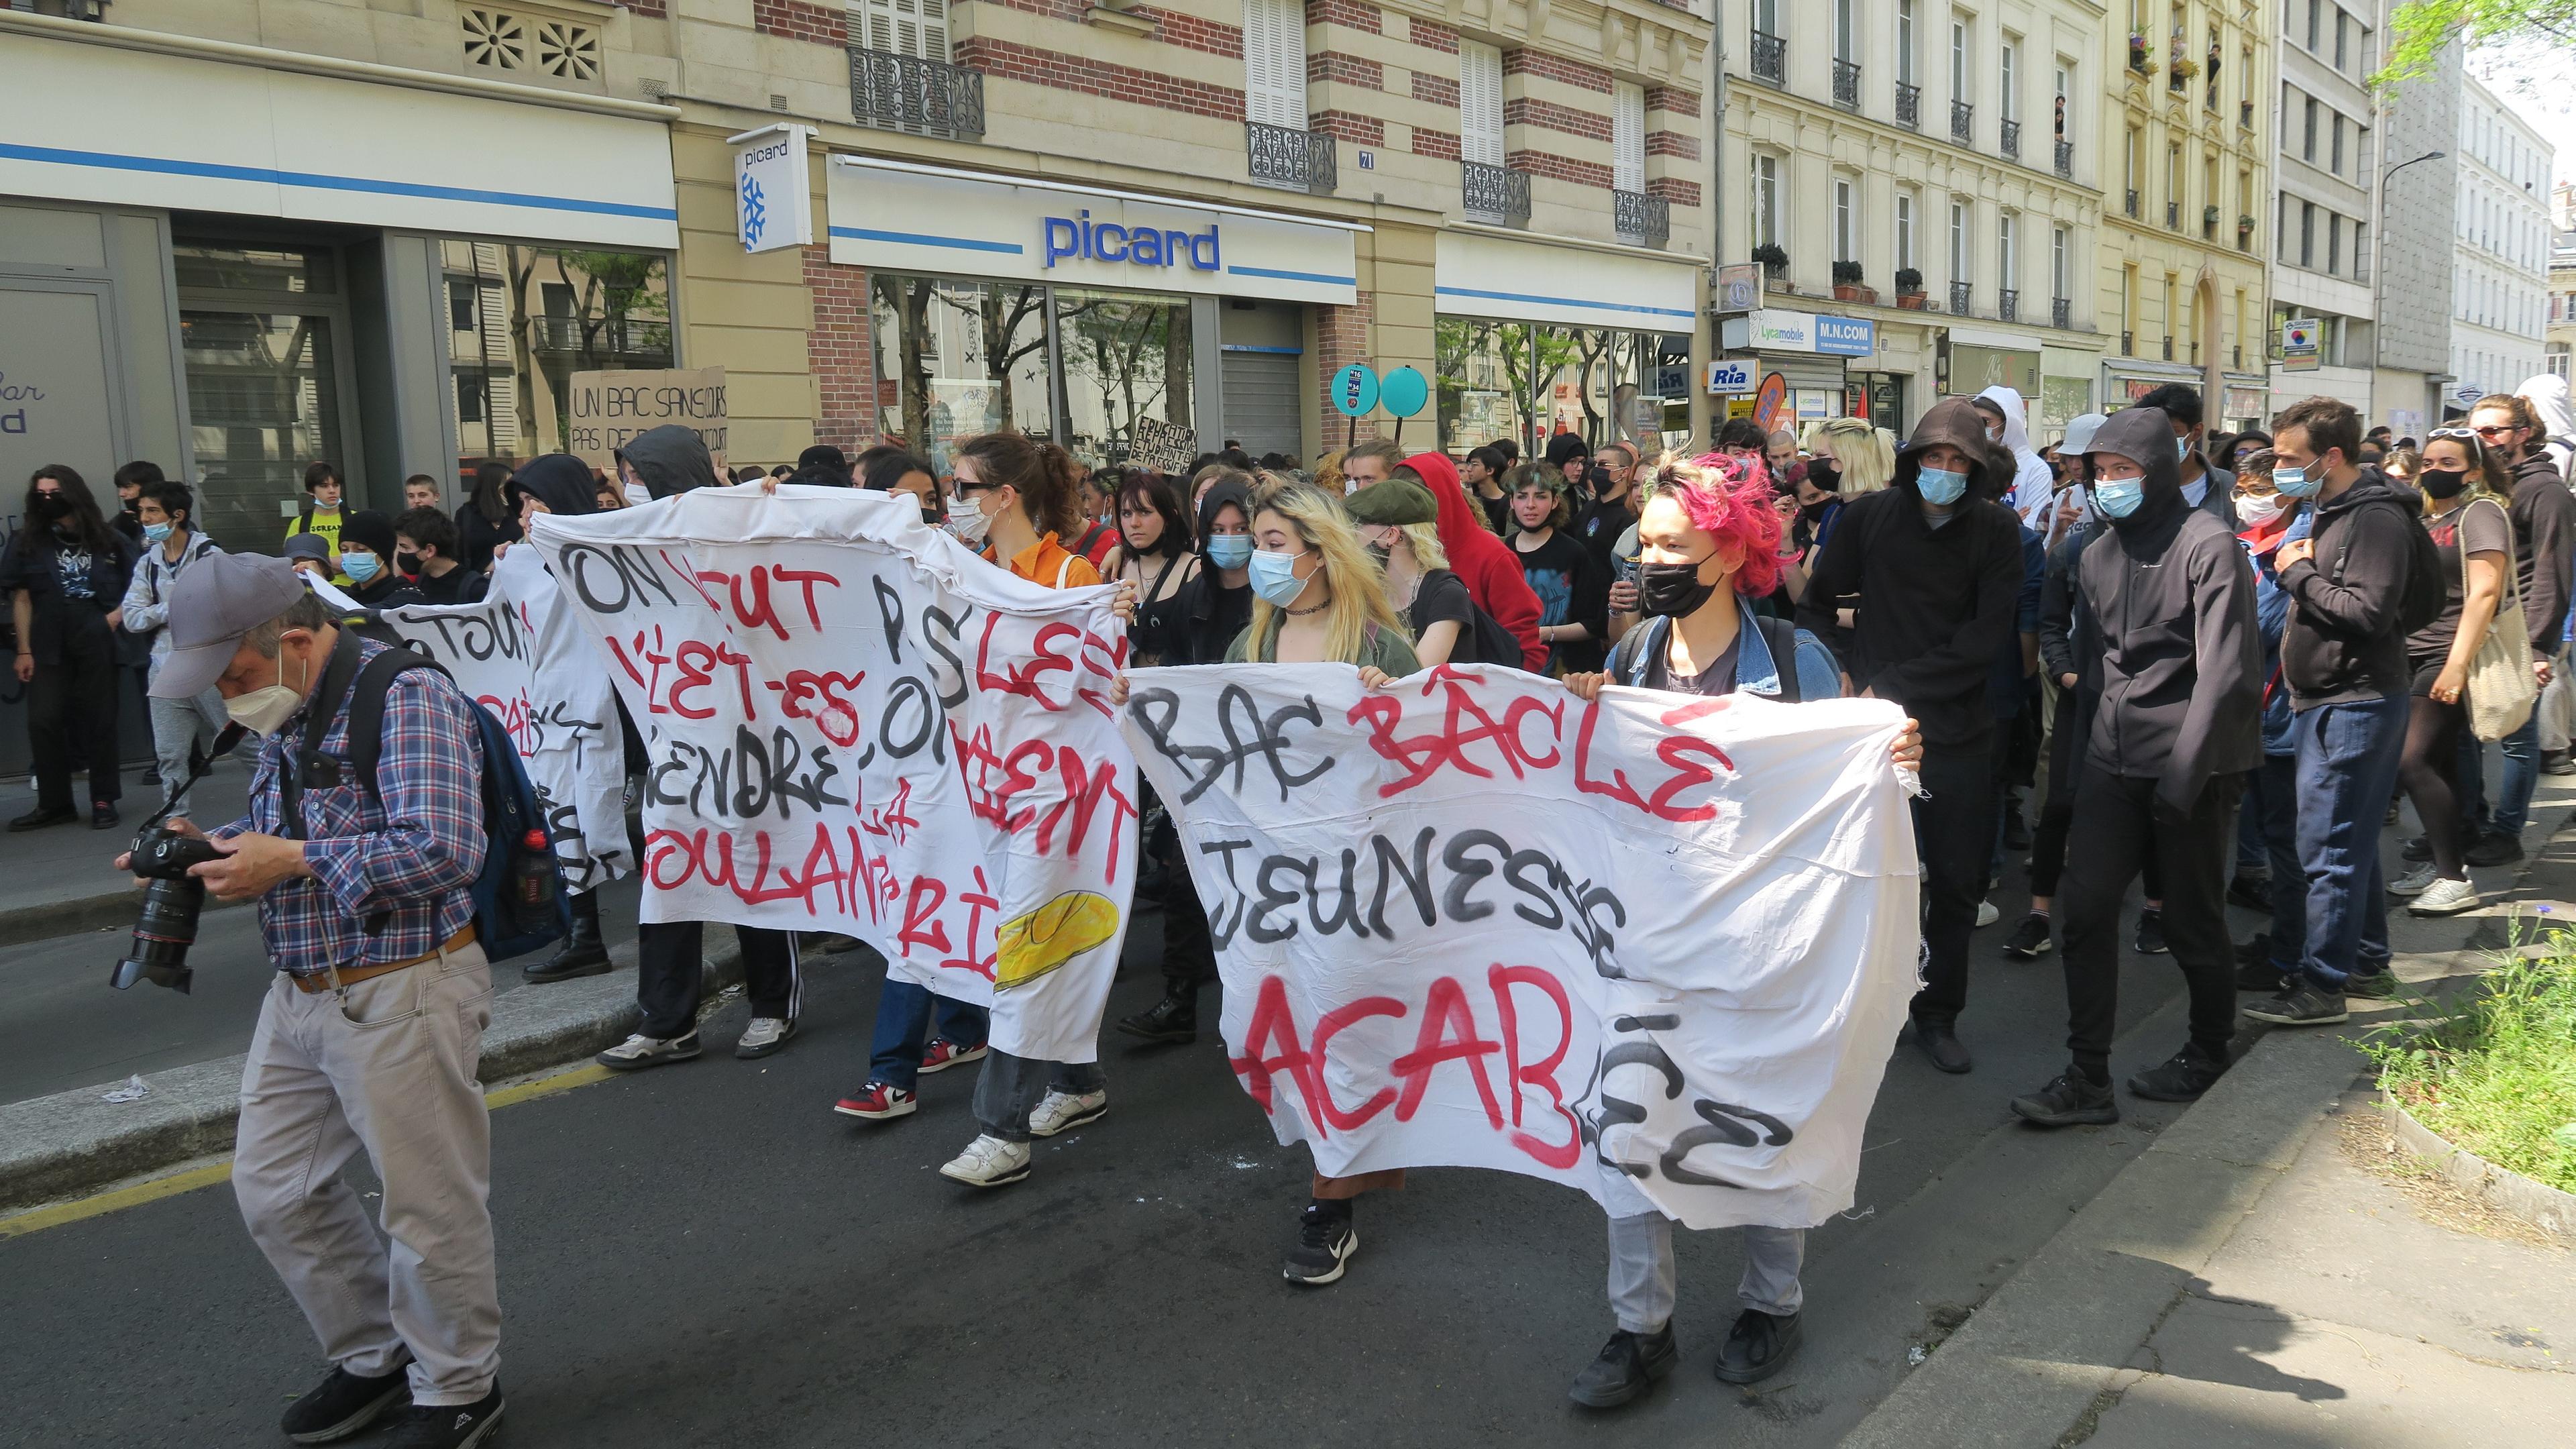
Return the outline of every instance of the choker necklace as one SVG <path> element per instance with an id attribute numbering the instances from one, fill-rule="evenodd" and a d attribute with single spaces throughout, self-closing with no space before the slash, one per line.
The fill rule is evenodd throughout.
<path id="1" fill-rule="evenodd" d="M 1317 613 L 1329 607 L 1331 601 L 1328 599 L 1324 602 L 1304 609 L 1287 608 L 1283 611 L 1293 617 L 1303 617 Z"/>

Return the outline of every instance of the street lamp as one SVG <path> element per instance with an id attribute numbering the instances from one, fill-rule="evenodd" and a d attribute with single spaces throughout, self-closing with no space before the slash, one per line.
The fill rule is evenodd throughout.
<path id="1" fill-rule="evenodd" d="M 2398 172 L 2417 164 L 2442 158 L 2448 153 L 2438 148 L 2385 169 L 2373 200 L 2374 213 L 2373 234 L 2379 239 L 2382 250 L 2382 264 L 2372 278 L 2373 296 L 2373 359 L 2375 371 L 2384 361 L 2384 346 L 2381 341 L 2383 324 L 2385 262 L 2387 235 L 2385 223 L 2385 197 L 2388 183 Z M 2438 409 L 2428 409 L 2426 416 L 2428 423 L 2438 417 Z"/>

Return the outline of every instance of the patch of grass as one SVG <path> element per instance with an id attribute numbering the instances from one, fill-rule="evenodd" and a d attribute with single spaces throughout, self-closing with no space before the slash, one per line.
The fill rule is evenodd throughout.
<path id="1" fill-rule="evenodd" d="M 2529 952 L 2511 951 L 2444 1015 L 2416 1015 L 2380 1028 L 2362 1046 L 2380 1068 L 2382 1084 L 2426 1127 L 2488 1161 L 2561 1190 L 2576 1191 L 2576 933 L 2552 929 Z"/>

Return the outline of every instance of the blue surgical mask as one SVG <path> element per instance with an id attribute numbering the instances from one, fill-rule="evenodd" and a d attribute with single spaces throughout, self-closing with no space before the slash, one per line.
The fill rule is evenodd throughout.
<path id="1" fill-rule="evenodd" d="M 1924 502 L 1944 507 L 1954 504 L 1964 495 L 1967 479 L 1965 472 L 1924 467 L 1917 474 L 1917 490 Z"/>
<path id="2" fill-rule="evenodd" d="M 2276 467 L 2272 474 L 2275 488 L 2280 493 L 2295 498 L 2309 497 L 2317 490 L 2319 480 L 2310 478 L 2305 469 L 2293 467 Z"/>
<path id="3" fill-rule="evenodd" d="M 2102 511 L 2112 519 L 2123 519 L 2133 515 L 2143 502 L 2144 486 L 2142 478 L 2100 480 L 2095 486 L 2094 496 Z"/>
<path id="4" fill-rule="evenodd" d="M 1219 535 L 1208 538 L 1205 551 L 1211 564 L 1220 569 L 1229 570 L 1243 568 L 1254 552 L 1250 535 Z"/>
<path id="5" fill-rule="evenodd" d="M 362 553 L 345 553 L 342 558 L 342 569 L 355 583 L 364 584 L 381 572 L 381 564 L 373 555 Z"/>
<path id="6" fill-rule="evenodd" d="M 2175 447 L 2178 461 L 2188 459 L 2190 448 L 2189 438 L 2178 436 L 2175 440 Z"/>
<path id="7" fill-rule="evenodd" d="M 1309 581 L 1297 577 L 1294 571 L 1297 555 L 1263 550 L 1252 553 L 1249 565 L 1250 585 L 1260 597 L 1275 606 L 1284 608 L 1294 603 L 1306 590 Z"/>
<path id="8" fill-rule="evenodd" d="M 144 536 L 150 542 L 157 544 L 166 541 L 173 531 L 173 525 L 166 523 L 143 525 Z"/>

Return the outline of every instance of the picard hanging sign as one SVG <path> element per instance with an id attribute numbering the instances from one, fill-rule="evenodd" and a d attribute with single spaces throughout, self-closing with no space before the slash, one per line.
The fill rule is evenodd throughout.
<path id="1" fill-rule="evenodd" d="M 748 253 L 760 253 L 813 243 L 811 208 L 806 192 L 809 127 L 782 123 L 727 138 L 736 148 L 737 234 Z"/>

